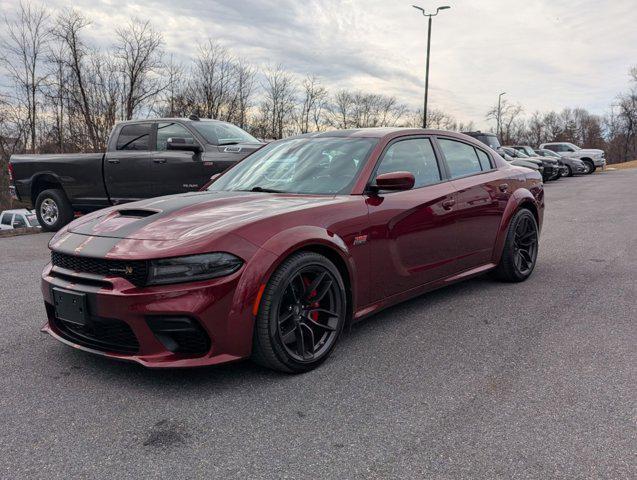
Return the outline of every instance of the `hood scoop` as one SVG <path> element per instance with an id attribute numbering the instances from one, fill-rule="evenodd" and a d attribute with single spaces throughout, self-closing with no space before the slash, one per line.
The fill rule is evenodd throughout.
<path id="1" fill-rule="evenodd" d="M 154 210 L 136 209 L 123 209 L 117 211 L 119 217 L 123 217 L 134 218 L 139 219 L 148 217 L 156 214 L 160 212 Z"/>

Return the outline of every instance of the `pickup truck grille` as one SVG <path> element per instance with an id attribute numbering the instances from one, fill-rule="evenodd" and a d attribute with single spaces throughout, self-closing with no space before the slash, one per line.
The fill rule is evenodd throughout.
<path id="1" fill-rule="evenodd" d="M 124 278 L 137 286 L 145 286 L 148 275 L 148 262 L 141 260 L 133 261 L 113 260 L 72 255 L 51 251 L 51 262 L 55 266 L 81 273 L 86 273 L 103 276 L 112 276 Z"/>

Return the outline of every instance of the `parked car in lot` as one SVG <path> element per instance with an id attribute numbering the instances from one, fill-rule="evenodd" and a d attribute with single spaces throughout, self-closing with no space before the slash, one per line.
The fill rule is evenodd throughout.
<path id="1" fill-rule="evenodd" d="M 489 271 L 506 281 L 523 281 L 530 276 L 536 263 L 544 206 L 542 177 L 535 171 L 510 165 L 485 145 L 463 134 L 430 130 L 385 128 L 341 131 L 303 135 L 270 143 L 218 177 L 205 191 L 151 199 L 107 208 L 81 217 L 58 232 L 50 241 L 51 261 L 42 274 L 42 290 L 49 322 L 42 329 L 72 347 L 153 367 L 188 367 L 223 363 L 249 357 L 265 366 L 286 372 L 302 372 L 318 366 L 332 351 L 346 323 L 356 321 L 391 305 L 439 287 Z"/>
<path id="2" fill-rule="evenodd" d="M 582 160 L 572 157 L 566 157 L 562 156 L 551 150 L 547 149 L 535 149 L 534 151 L 536 155 L 544 157 L 554 158 L 558 159 L 563 163 L 566 170 L 564 176 L 570 176 L 588 173 L 588 167 Z"/>
<path id="3" fill-rule="evenodd" d="M 15 209 L 11 210 L 5 210 L 0 213 L 0 230 L 6 230 L 19 228 L 38 227 L 40 226 L 34 212 L 26 209 Z"/>
<path id="4" fill-rule="evenodd" d="M 505 147 L 501 147 L 501 151 L 503 151 L 509 156 L 516 160 L 532 161 L 541 163 L 543 167 L 543 172 L 542 174 L 544 182 L 558 179 L 561 177 L 561 168 L 557 160 L 537 156 L 531 157 L 520 151 L 512 147 L 507 146 Z"/>
<path id="5" fill-rule="evenodd" d="M 549 143 L 544 143 L 539 146 L 539 149 L 546 149 L 551 150 L 564 157 L 568 157 L 580 159 L 587 165 L 589 174 L 594 172 L 598 167 L 602 168 L 606 165 L 605 154 L 603 150 L 597 149 L 583 149 L 569 142 L 553 142 Z"/>
<path id="6" fill-rule="evenodd" d="M 113 128 L 105 153 L 42 155 L 13 155 L 9 160 L 12 192 L 17 198 L 34 206 L 40 223 L 45 231 L 55 231 L 72 220 L 75 212 L 90 212 L 104 207 L 157 196 L 198 190 L 213 174 L 222 172 L 262 146 L 261 142 L 240 128 L 225 122 L 193 118 L 187 119 L 161 119 L 120 122 Z"/>
<path id="7" fill-rule="evenodd" d="M 559 177 L 568 175 L 568 170 L 565 164 L 559 156 L 555 157 L 550 156 L 546 155 L 541 155 L 537 154 L 535 150 L 531 147 L 527 145 L 511 145 L 510 147 L 515 149 L 525 154 L 530 157 L 536 157 L 534 158 L 545 157 L 557 161 L 559 168 L 559 175 L 557 175 L 555 179 L 559 178 Z"/>

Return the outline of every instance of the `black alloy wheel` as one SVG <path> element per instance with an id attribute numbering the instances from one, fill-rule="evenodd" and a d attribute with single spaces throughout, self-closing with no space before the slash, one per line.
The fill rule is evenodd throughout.
<path id="1" fill-rule="evenodd" d="M 510 222 L 504 247 L 501 259 L 495 271 L 496 276 L 502 280 L 512 282 L 518 282 L 526 280 L 531 274 L 536 264 L 539 247 L 539 235 L 537 222 L 532 212 L 527 209 L 521 209 L 515 214 Z"/>
<path id="2" fill-rule="evenodd" d="M 344 286 L 339 271 L 327 258 L 312 252 L 301 252 L 290 257 L 277 270 L 267 285 L 262 298 L 255 328 L 255 336 L 253 357 L 257 363 L 281 371 L 298 373 L 314 368 L 324 361 L 334 348 L 345 322 L 346 308 L 346 299 Z"/>

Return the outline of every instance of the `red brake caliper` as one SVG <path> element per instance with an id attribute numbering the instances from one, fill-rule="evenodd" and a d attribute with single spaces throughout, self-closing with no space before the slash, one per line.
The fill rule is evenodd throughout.
<path id="1" fill-rule="evenodd" d="M 314 321 L 318 322 L 319 312 L 315 311 L 310 314 L 310 316 Z M 310 308 L 318 308 L 319 306 L 319 302 L 314 302 L 310 304 Z M 306 287 L 310 284 L 310 281 L 304 277 L 302 277 L 304 283 Z M 317 295 L 317 291 L 315 290 L 311 292 L 310 293 L 310 297 L 313 297 Z"/>

